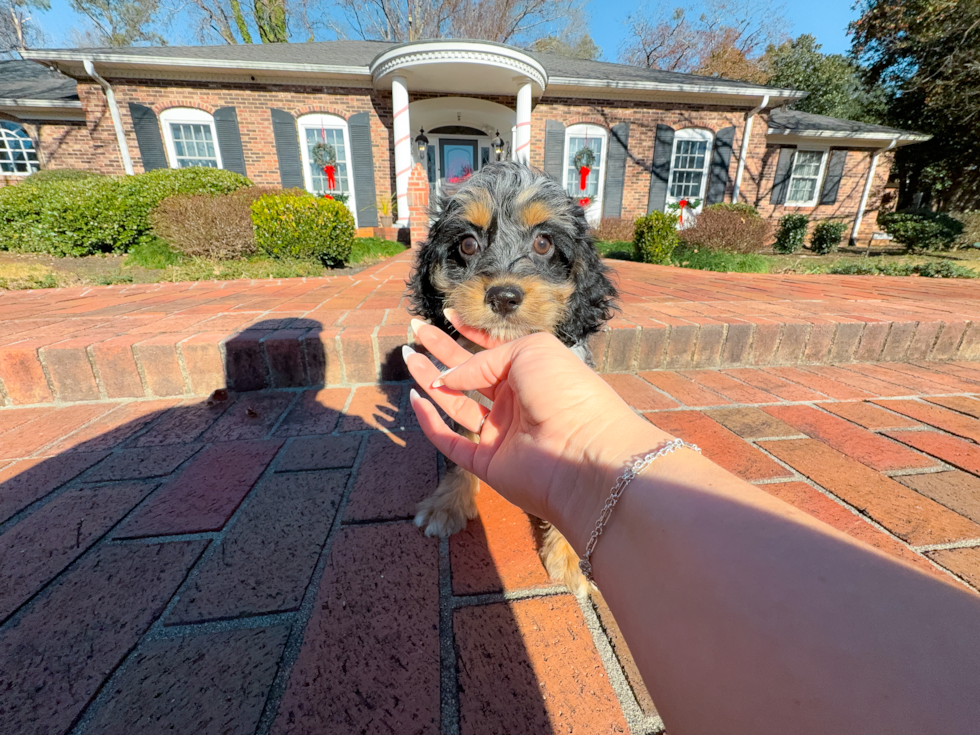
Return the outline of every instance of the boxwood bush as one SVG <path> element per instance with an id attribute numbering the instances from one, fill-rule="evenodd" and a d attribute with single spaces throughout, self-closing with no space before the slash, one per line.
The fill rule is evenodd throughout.
<path id="1" fill-rule="evenodd" d="M 793 253 L 802 248 L 807 232 L 809 221 L 808 215 L 803 214 L 787 214 L 780 218 L 779 225 L 773 248 L 776 253 Z"/>
<path id="2" fill-rule="evenodd" d="M 840 221 L 824 221 L 818 223 L 814 228 L 810 238 L 810 243 L 811 249 L 814 253 L 822 255 L 832 253 L 837 251 L 842 237 L 847 227 L 847 223 Z"/>
<path id="3" fill-rule="evenodd" d="M 254 228 L 256 246 L 260 251 L 273 258 L 289 258 L 318 259 L 327 267 L 341 266 L 349 262 L 355 230 L 353 214 L 343 203 L 331 199 L 273 194 L 263 196 L 251 205 L 251 215 Z"/>
<path id="4" fill-rule="evenodd" d="M 698 247 L 733 253 L 750 253 L 759 252 L 768 247 L 771 237 L 771 226 L 769 220 L 763 220 L 750 205 L 735 204 L 722 207 L 718 205 L 710 206 L 696 216 L 692 225 L 682 230 L 678 234 L 681 241 L 692 247 Z"/>
<path id="5" fill-rule="evenodd" d="M 963 223 L 944 213 L 921 210 L 911 210 L 902 212 L 880 214 L 878 221 L 881 227 L 897 242 L 905 246 L 908 251 L 913 253 L 931 250 L 947 250 L 953 247 L 964 229 Z"/>
<path id="6" fill-rule="evenodd" d="M 42 252 L 62 256 L 78 256 L 102 253 L 123 253 L 154 238 L 149 220 L 149 213 L 163 198 L 180 193 L 223 194 L 251 185 L 248 179 L 233 172 L 208 168 L 162 169 L 127 177 L 89 176 L 85 177 L 54 177 L 27 185 L 0 188 L 0 248 L 26 252 Z"/>
<path id="7" fill-rule="evenodd" d="M 634 250 L 634 259 L 640 262 L 669 265 L 672 251 L 677 247 L 679 240 L 676 225 L 678 219 L 676 215 L 655 211 L 647 215 L 637 218 L 635 222 L 633 246 Z"/>

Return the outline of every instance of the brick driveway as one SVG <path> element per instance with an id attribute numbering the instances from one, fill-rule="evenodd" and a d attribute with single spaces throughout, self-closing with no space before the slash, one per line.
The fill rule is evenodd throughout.
<path id="1" fill-rule="evenodd" d="M 434 486 L 443 466 L 411 416 L 407 382 L 359 382 L 237 393 L 210 405 L 187 388 L 194 376 L 183 361 L 180 395 L 156 396 L 140 371 L 143 396 L 111 399 L 105 395 L 107 373 L 92 359 L 101 393 L 90 400 L 44 400 L 25 405 L 9 399 L 0 416 L 0 733 L 433 733 L 658 732 L 662 725 L 602 600 L 584 606 L 547 579 L 535 554 L 535 529 L 525 515 L 485 487 L 479 497 L 481 517 L 449 542 L 424 538 L 409 522 L 415 504 Z M 635 359 L 645 337 L 634 334 L 632 371 L 605 374 L 611 385 L 651 422 L 704 448 L 706 454 L 730 471 L 856 537 L 956 584 L 980 588 L 980 364 L 967 361 L 925 362 L 904 351 L 904 362 L 823 364 L 798 358 L 790 365 L 646 371 Z M 959 350 L 976 324 L 947 303 L 944 325 L 957 324 Z M 922 279 L 866 279 L 907 292 Z M 34 346 L 49 388 L 57 393 L 43 349 Z M 610 354 L 617 342 L 607 332 L 598 344 Z M 903 330 L 892 321 L 881 343 Z M 268 366 L 278 353 L 263 342 Z"/>

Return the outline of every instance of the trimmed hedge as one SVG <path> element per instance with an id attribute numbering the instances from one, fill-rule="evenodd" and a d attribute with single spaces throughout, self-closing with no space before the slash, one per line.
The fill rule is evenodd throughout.
<path id="1" fill-rule="evenodd" d="M 103 176 L 103 174 L 94 171 L 77 169 L 45 169 L 36 172 L 26 177 L 20 185 L 23 186 L 28 185 L 32 186 L 34 185 L 58 181 L 73 181 L 77 180 Z"/>
<path id="2" fill-rule="evenodd" d="M 234 172 L 207 168 L 162 169 L 127 177 L 90 176 L 81 178 L 55 178 L 28 186 L 23 185 L 0 188 L 0 248 L 24 252 L 40 252 L 63 256 L 80 256 L 101 253 L 123 253 L 154 238 L 149 219 L 149 212 L 169 195 L 194 193 L 225 194 L 251 185 L 248 179 Z"/>
<path id="3" fill-rule="evenodd" d="M 678 234 L 681 241 L 692 247 L 699 247 L 733 253 L 747 253 L 760 252 L 768 246 L 771 236 L 771 223 L 761 218 L 757 212 L 753 214 L 746 211 L 743 207 L 755 211 L 748 205 L 722 206 L 712 205 L 696 216 L 692 225 L 682 230 Z"/>
<path id="4" fill-rule="evenodd" d="M 761 219 L 761 215 L 755 207 L 747 203 L 743 202 L 732 203 L 730 202 L 722 202 L 706 206 L 703 211 L 729 211 L 736 212 L 745 217 Z"/>
<path id="5" fill-rule="evenodd" d="M 669 265 L 671 255 L 679 242 L 676 226 L 678 219 L 676 215 L 655 211 L 647 215 L 637 218 L 635 222 L 633 246 L 634 250 L 634 259 L 640 262 Z"/>
<path id="6" fill-rule="evenodd" d="M 775 252 L 787 254 L 796 252 L 802 248 L 807 232 L 809 221 L 808 215 L 802 214 L 787 214 L 780 218 L 779 227 L 773 247 Z"/>
<path id="7" fill-rule="evenodd" d="M 810 238 L 810 242 L 811 250 L 817 254 L 829 254 L 837 251 L 841 240 L 847 227 L 847 223 L 839 221 L 824 221 L 818 223 L 814 228 Z"/>
<path id="8" fill-rule="evenodd" d="M 255 232 L 255 242 L 260 251 L 275 259 L 296 258 L 317 258 L 327 267 L 339 266 L 349 262 L 355 230 L 354 217 L 348 208 L 339 201 L 329 199 L 275 194 L 262 196 L 251 205 L 251 216 Z"/>
<path id="9" fill-rule="evenodd" d="M 905 246 L 908 251 L 913 253 L 931 250 L 947 250 L 953 247 L 964 229 L 963 223 L 944 213 L 927 210 L 911 210 L 903 212 L 886 213 L 879 216 L 878 221 L 881 227 L 897 242 Z"/>

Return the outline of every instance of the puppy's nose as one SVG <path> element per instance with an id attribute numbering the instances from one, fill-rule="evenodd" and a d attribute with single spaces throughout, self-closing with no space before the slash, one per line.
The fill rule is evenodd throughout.
<path id="1" fill-rule="evenodd" d="M 525 293 L 520 287 L 513 285 L 506 285 L 492 287 L 486 291 L 485 300 L 492 310 L 502 316 L 506 316 L 514 311 L 520 306 L 524 299 Z"/>

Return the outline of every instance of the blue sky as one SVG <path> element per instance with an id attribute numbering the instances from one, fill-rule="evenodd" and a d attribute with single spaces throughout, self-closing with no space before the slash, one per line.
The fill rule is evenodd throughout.
<path id="1" fill-rule="evenodd" d="M 854 0 L 823 0 L 819 4 L 796 2 L 789 2 L 784 11 L 791 25 L 791 35 L 796 36 L 802 33 L 812 33 L 822 45 L 824 53 L 845 53 L 849 48 L 846 31 L 847 23 L 858 16 L 851 6 Z M 604 50 L 604 60 L 615 61 L 625 29 L 623 24 L 627 15 L 635 11 L 641 0 L 591 0 L 588 7 L 591 17 L 590 30 L 595 41 Z M 67 0 L 52 0 L 50 11 L 40 14 L 39 20 L 45 33 L 47 47 L 62 47 L 71 45 L 71 29 L 84 26 L 82 20 L 70 7 Z M 668 5 L 682 5 L 693 10 L 693 5 L 676 0 Z M 187 37 L 183 42 L 193 43 L 192 37 Z"/>

